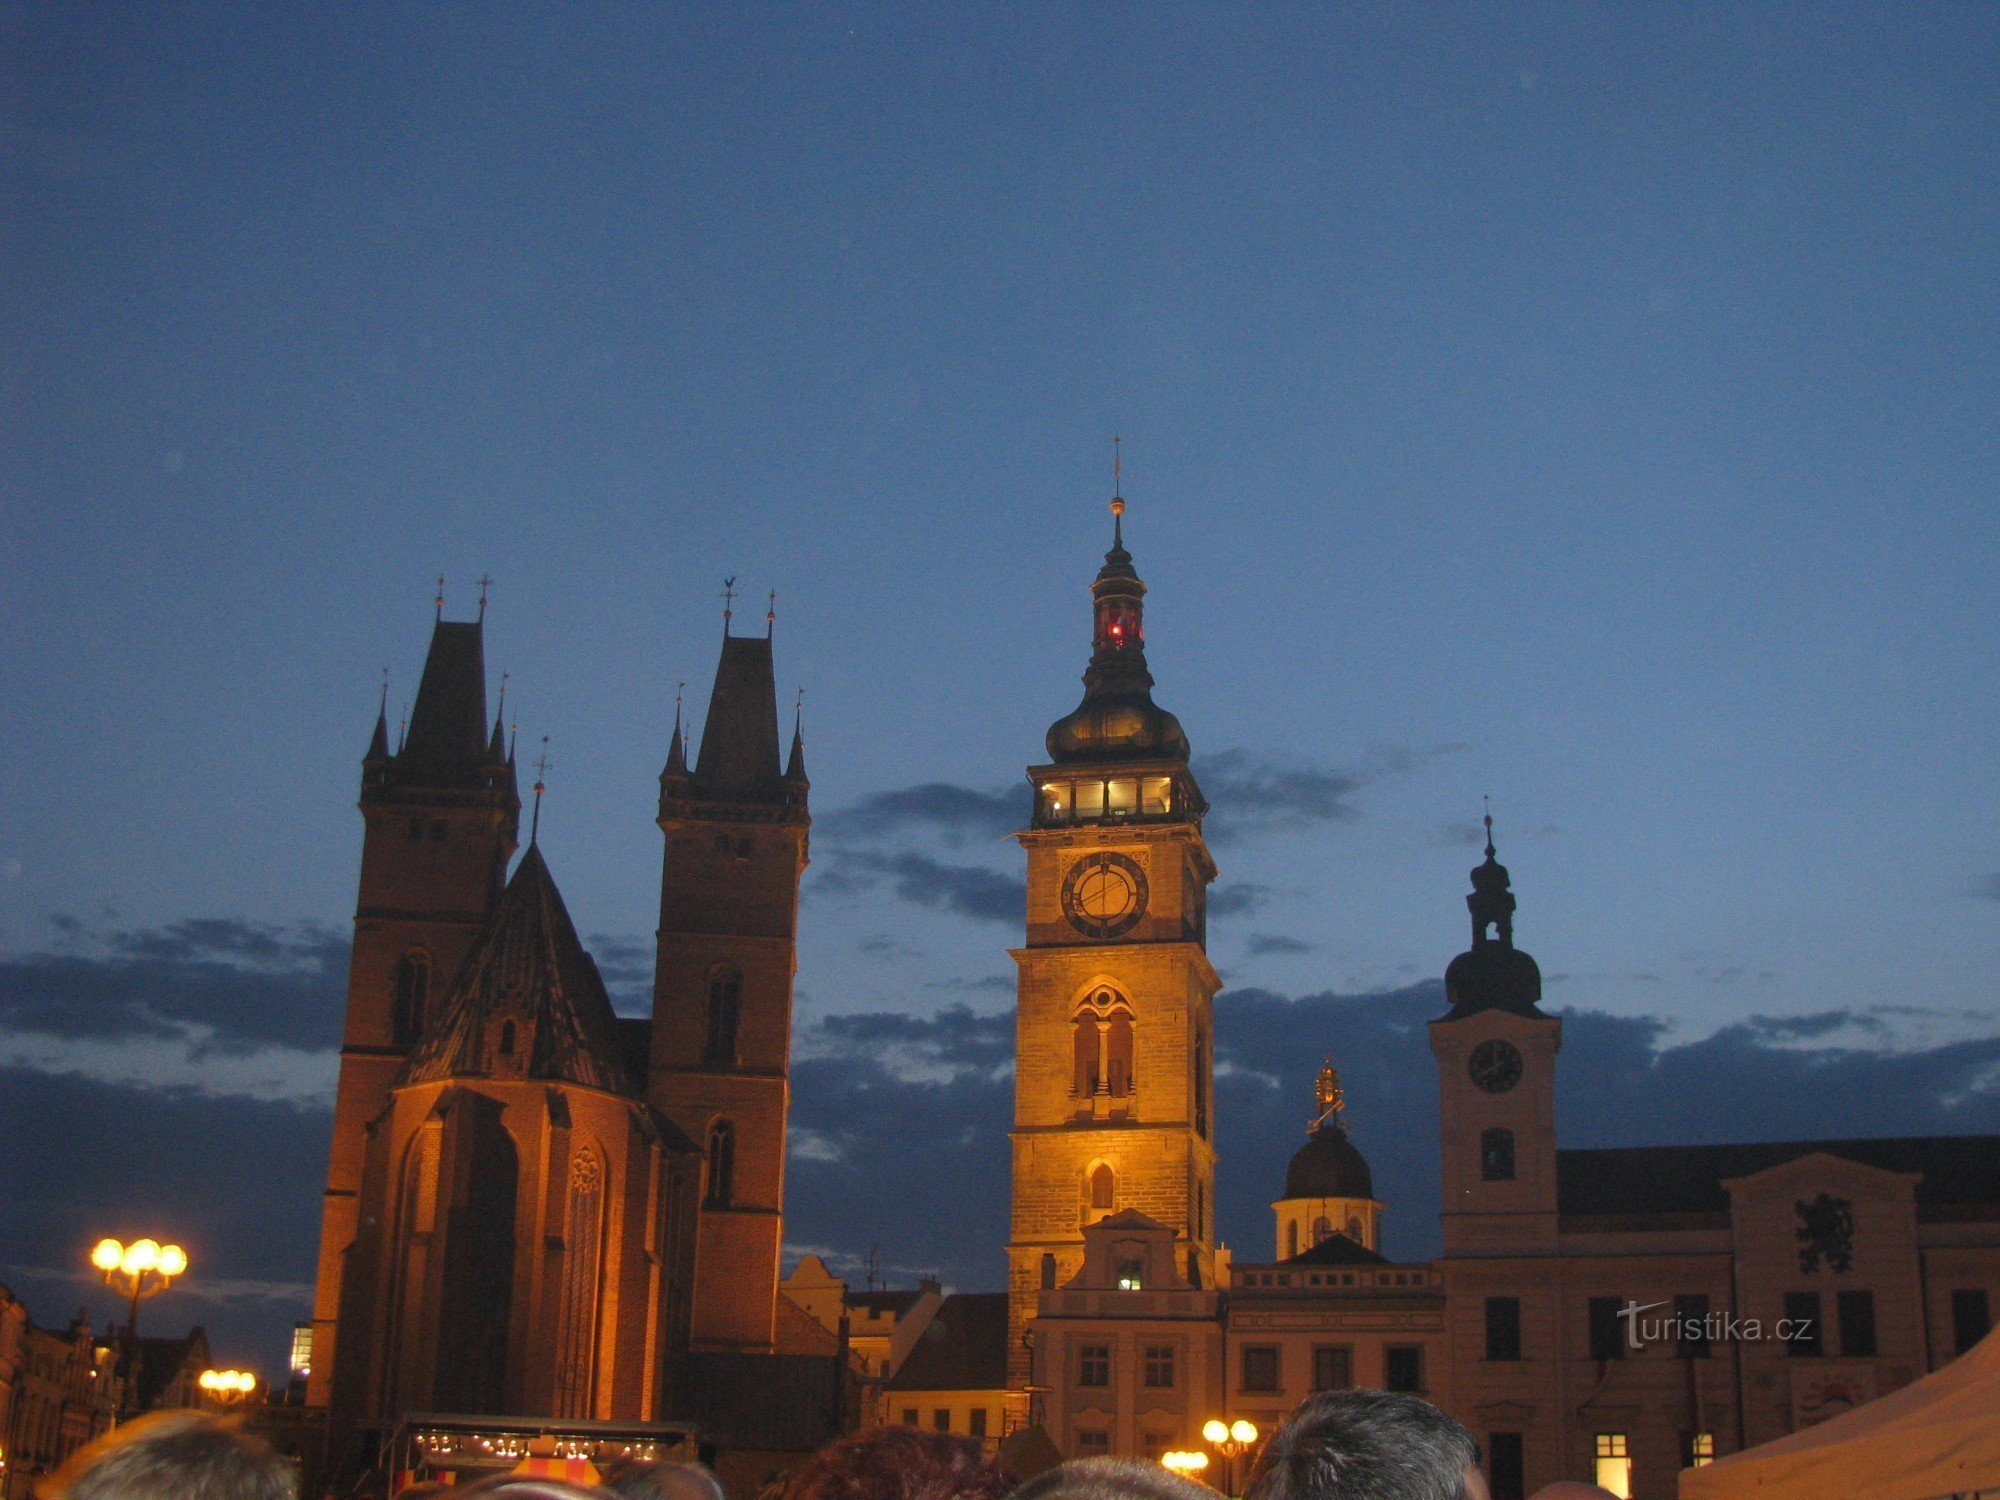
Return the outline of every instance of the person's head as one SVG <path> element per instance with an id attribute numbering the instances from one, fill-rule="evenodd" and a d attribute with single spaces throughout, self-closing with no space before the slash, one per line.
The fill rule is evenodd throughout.
<path id="1" fill-rule="evenodd" d="M 605 1473 L 602 1487 L 626 1500 L 727 1500 L 724 1491 L 711 1471 L 701 1464 L 660 1461 L 630 1461 L 616 1466 Z"/>
<path id="2" fill-rule="evenodd" d="M 1090 1458 L 1066 1462 L 1051 1468 L 1015 1490 L 1009 1500 L 1215 1500 L 1215 1491 L 1170 1472 L 1155 1463 L 1109 1458 Z"/>
<path id="3" fill-rule="evenodd" d="M 784 1487 L 784 1500 L 1003 1500 L 1012 1487 L 1011 1478 L 986 1456 L 980 1443 L 973 1439 L 893 1424 L 841 1439 L 827 1445 L 790 1474 Z"/>
<path id="4" fill-rule="evenodd" d="M 1486 1483 L 1477 1468 L 1478 1448 L 1470 1433 L 1448 1414 L 1412 1395 L 1372 1390 L 1346 1390 L 1314 1396 L 1301 1404 L 1265 1445 L 1246 1492 L 1246 1500 L 1487 1500 Z"/>
<path id="5" fill-rule="evenodd" d="M 159 1412 L 130 1422 L 77 1452 L 40 1491 L 46 1500 L 295 1500 L 294 1476 L 289 1466 L 260 1440 L 223 1421 L 196 1411 Z"/>

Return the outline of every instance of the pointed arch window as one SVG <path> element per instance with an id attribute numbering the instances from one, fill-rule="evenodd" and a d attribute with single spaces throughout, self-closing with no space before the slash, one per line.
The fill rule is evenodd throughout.
<path id="1" fill-rule="evenodd" d="M 1108 1212 L 1115 1208 L 1116 1192 L 1116 1182 L 1114 1170 L 1109 1164 L 1100 1163 L 1091 1170 L 1088 1179 L 1088 1205 L 1093 1212 Z"/>
<path id="2" fill-rule="evenodd" d="M 592 1415 L 591 1394 L 598 1314 L 599 1255 L 601 1235 L 602 1172 L 595 1154 L 583 1149 L 571 1161 L 565 1219 L 562 1278 L 557 1330 L 556 1415 L 583 1419 Z"/>
<path id="3" fill-rule="evenodd" d="M 1130 1097 L 1135 1089 L 1134 1026 L 1130 1004 L 1115 991 L 1105 987 L 1092 993 L 1079 1009 L 1073 1023 L 1073 1093 L 1082 1099 L 1097 1095 L 1121 1099 Z"/>
<path id="4" fill-rule="evenodd" d="M 1515 1179 L 1515 1139 L 1512 1130 L 1497 1127 L 1485 1130 L 1481 1136 L 1481 1176 L 1484 1181 L 1510 1181 Z"/>
<path id="5" fill-rule="evenodd" d="M 735 1136 L 732 1123 L 725 1119 L 716 1121 L 710 1130 L 708 1140 L 708 1174 L 705 1206 L 712 1208 L 727 1208 L 733 1205 L 733 1183 Z"/>
<path id="6" fill-rule="evenodd" d="M 1299 1226 L 1295 1219 L 1287 1225 L 1286 1246 L 1286 1258 L 1295 1257 L 1299 1252 Z"/>
<path id="7" fill-rule="evenodd" d="M 712 1062 L 734 1063 L 738 1056 L 738 1036 L 741 1012 L 741 973 L 732 967 L 721 967 L 710 973 L 708 987 L 708 1025 L 705 1059 Z"/>
<path id="8" fill-rule="evenodd" d="M 413 1046 L 423 1035 L 430 971 L 428 956 L 420 951 L 411 951 L 398 960 L 393 976 L 392 1019 L 393 1040 L 397 1046 Z"/>

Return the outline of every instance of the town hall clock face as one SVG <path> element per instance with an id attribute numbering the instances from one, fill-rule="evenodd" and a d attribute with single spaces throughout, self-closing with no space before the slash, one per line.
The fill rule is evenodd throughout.
<path id="1" fill-rule="evenodd" d="M 1472 1081 L 1481 1089 L 1492 1094 L 1505 1093 L 1514 1087 L 1522 1075 L 1523 1061 L 1520 1052 L 1506 1040 L 1492 1039 L 1479 1045 L 1470 1056 L 1468 1070 Z"/>
<path id="2" fill-rule="evenodd" d="M 1082 857 L 1069 868 L 1062 887 L 1062 906 L 1067 919 L 1080 933 L 1097 938 L 1114 938 L 1130 930 L 1145 914 L 1148 892 L 1146 874 L 1139 864 L 1123 854 L 1103 853 Z"/>

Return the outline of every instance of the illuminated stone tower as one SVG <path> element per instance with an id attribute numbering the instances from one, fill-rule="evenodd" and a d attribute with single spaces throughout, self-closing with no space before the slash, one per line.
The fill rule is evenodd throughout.
<path id="1" fill-rule="evenodd" d="M 445 621 L 438 618 L 404 741 L 391 753 L 385 712 L 380 714 L 363 765 L 360 806 L 365 828 L 313 1317 L 314 1343 L 307 1398 L 316 1405 L 330 1400 L 344 1268 L 355 1244 L 368 1127 L 388 1106 L 390 1091 L 504 887 L 509 859 L 516 845 L 519 808 L 515 772 L 497 721 L 486 731 L 482 622 Z"/>
<path id="2" fill-rule="evenodd" d="M 661 782 L 658 822 L 665 836 L 649 1091 L 652 1103 L 705 1151 L 705 1169 L 697 1241 L 691 1340 L 696 1350 L 770 1352 L 774 1348 L 782 1221 L 790 1037 L 799 882 L 808 859 L 808 789 L 801 738 L 796 728 L 788 764 L 781 769 L 771 639 L 729 636 L 725 636 L 696 763 L 690 771 L 679 722 Z"/>
<path id="3" fill-rule="evenodd" d="M 1083 1264 L 1085 1225 L 1130 1208 L 1174 1229 L 1176 1262 L 1197 1287 L 1213 1285 L 1212 999 L 1220 981 L 1205 952 L 1206 891 L 1217 872 L 1201 832 L 1206 805 L 1188 767 L 1189 744 L 1176 718 L 1153 703 L 1143 639 L 1143 586 L 1122 543 L 1123 500 L 1113 499 L 1114 543 L 1093 586 L 1094 636 L 1082 703 L 1047 732 L 1048 764 L 1029 768 L 1034 797 L 1031 827 L 1017 835 L 1027 852 L 1026 942 L 1012 954 L 1018 965 L 1017 1063 L 1009 1259 L 1009 1386 L 1022 1393 L 1031 1375 L 1021 1333 L 1041 1291 L 1069 1281 Z"/>

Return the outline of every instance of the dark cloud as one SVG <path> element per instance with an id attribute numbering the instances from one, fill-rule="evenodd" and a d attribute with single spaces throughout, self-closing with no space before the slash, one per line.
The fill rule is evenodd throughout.
<path id="1" fill-rule="evenodd" d="M 653 987 L 656 958 L 654 944 L 644 940 L 600 933 L 591 935 L 585 943 L 596 963 L 614 1008 L 620 1015 L 641 1016 L 650 1014 L 653 1001 Z"/>
<path id="2" fill-rule="evenodd" d="M 1005 838 L 1026 825 L 1031 811 L 1026 784 L 986 791 L 937 781 L 875 794 L 819 820 L 818 832 L 835 840 L 885 840 L 912 831 L 934 832 L 955 843 L 971 838 L 990 840 Z"/>
<path id="3" fill-rule="evenodd" d="M 1253 956 L 1288 954 L 1300 954 L 1316 950 L 1316 944 L 1286 934 L 1264 933 L 1253 933 L 1247 938 L 1246 951 Z"/>
<path id="4" fill-rule="evenodd" d="M 976 978 L 951 977 L 926 982 L 925 988 L 958 992 L 1011 994 L 1016 990 L 1017 980 L 1013 975 L 989 975 Z"/>
<path id="5" fill-rule="evenodd" d="M 1977 899 L 2000 901 L 2000 872 L 1988 876 L 1974 887 L 1971 893 Z"/>
<path id="6" fill-rule="evenodd" d="M 1253 912 L 1266 904 L 1274 893 L 1269 886 L 1253 882 L 1237 881 L 1219 885 L 1210 892 L 1208 908 L 1210 917 L 1223 917 L 1243 915 Z"/>
<path id="7" fill-rule="evenodd" d="M 76 1040 L 183 1039 L 196 1027 L 212 1029 L 209 1049 L 241 1052 L 272 1043 L 310 1050 L 338 1045 L 349 949 L 347 935 L 316 924 L 280 927 L 216 918 L 195 919 L 149 930 L 96 929 L 71 917 L 55 922 L 65 941 L 61 949 L 0 955 L 0 1027 Z"/>
<path id="8" fill-rule="evenodd" d="M 857 945 L 858 951 L 874 957 L 893 958 L 922 957 L 921 952 L 884 933 L 877 933 L 862 939 Z"/>
<path id="9" fill-rule="evenodd" d="M 1877 1016 L 1844 1008 L 1811 1014 L 1787 1016 L 1754 1016 L 1741 1025 L 1747 1033 L 1780 1041 L 1822 1038 L 1843 1030 L 1857 1030 L 1874 1034 L 1886 1033 L 1887 1025 Z"/>
<path id="10" fill-rule="evenodd" d="M 1004 874 L 983 866 L 946 863 L 911 851 L 888 853 L 866 850 L 845 850 L 835 852 L 814 881 L 820 892 L 843 894 L 867 891 L 885 885 L 904 901 L 976 919 L 1018 925 L 1025 919 L 1025 881 L 1020 875 Z"/>
<path id="11" fill-rule="evenodd" d="M 1354 822 L 1363 814 L 1358 797 L 1369 784 L 1415 773 L 1432 760 L 1463 751 L 1466 745 L 1451 743 L 1420 751 L 1400 747 L 1377 751 L 1363 766 L 1335 768 L 1279 759 L 1236 748 L 1196 758 L 1192 767 L 1212 810 L 1207 823 L 1211 842 L 1221 845 L 1322 824 Z"/>

